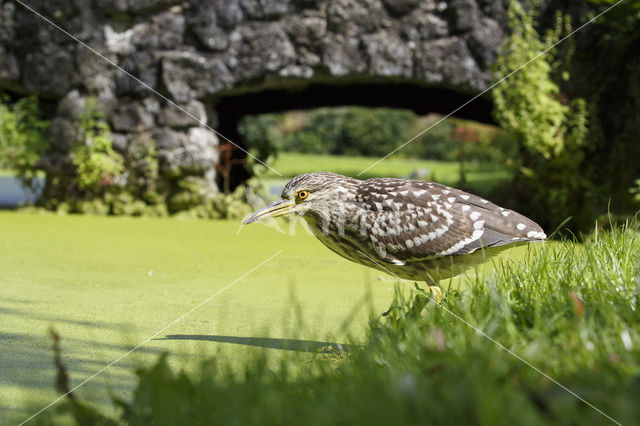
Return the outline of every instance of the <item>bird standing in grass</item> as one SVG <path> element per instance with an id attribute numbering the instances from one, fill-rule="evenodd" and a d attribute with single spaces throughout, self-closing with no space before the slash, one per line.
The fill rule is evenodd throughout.
<path id="1" fill-rule="evenodd" d="M 409 280 L 426 281 L 439 299 L 441 293 L 436 282 L 462 272 L 466 267 L 479 263 L 508 245 L 545 240 L 546 236 L 541 227 L 530 219 L 514 211 L 500 207 L 478 196 L 440 184 L 426 181 L 391 178 L 377 178 L 361 180 L 326 172 L 316 172 L 296 176 L 287 183 L 283 190 L 281 198 L 252 214 L 243 224 L 247 224 L 269 218 L 295 214 L 303 217 L 316 237 L 330 249 L 346 259 Z"/>

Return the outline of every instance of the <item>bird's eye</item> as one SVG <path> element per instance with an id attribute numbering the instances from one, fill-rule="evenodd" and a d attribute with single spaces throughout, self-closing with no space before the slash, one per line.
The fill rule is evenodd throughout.
<path id="1" fill-rule="evenodd" d="M 305 190 L 304 190 L 297 192 L 297 198 L 301 200 L 303 200 L 307 198 L 309 194 L 309 192 Z"/>

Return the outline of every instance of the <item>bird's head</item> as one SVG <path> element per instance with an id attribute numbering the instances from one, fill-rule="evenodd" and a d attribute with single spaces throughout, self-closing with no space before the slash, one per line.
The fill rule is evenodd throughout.
<path id="1" fill-rule="evenodd" d="M 242 224 L 248 224 L 266 219 L 295 214 L 304 216 L 314 212 L 321 214 L 330 210 L 332 205 L 349 196 L 350 193 L 355 193 L 355 189 L 360 181 L 348 177 L 326 172 L 315 172 L 299 175 L 291 179 L 285 186 L 279 199 L 252 214 Z"/>

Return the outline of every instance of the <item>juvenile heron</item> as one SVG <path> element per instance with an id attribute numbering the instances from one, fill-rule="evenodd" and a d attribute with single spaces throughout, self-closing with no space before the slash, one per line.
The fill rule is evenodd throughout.
<path id="1" fill-rule="evenodd" d="M 296 176 L 285 185 L 280 199 L 257 211 L 243 222 L 247 224 L 265 219 L 294 214 L 303 217 L 316 237 L 331 250 L 349 260 L 405 279 L 424 281 L 440 296 L 436 281 L 458 274 L 466 267 L 479 262 L 508 245 L 545 240 L 546 235 L 538 224 L 517 212 L 500 207 L 478 196 L 440 184 L 425 181 L 391 178 L 377 178 L 361 180 L 326 172 L 316 172 Z"/>

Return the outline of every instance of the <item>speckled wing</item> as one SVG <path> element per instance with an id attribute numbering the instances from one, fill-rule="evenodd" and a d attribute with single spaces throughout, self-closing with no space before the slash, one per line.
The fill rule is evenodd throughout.
<path id="1" fill-rule="evenodd" d="M 367 231 L 367 238 L 381 260 L 398 264 L 428 258 L 472 253 L 482 247 L 494 247 L 519 242 L 544 240 L 546 236 L 539 225 L 517 212 L 500 207 L 480 197 L 436 183 L 424 181 L 411 181 L 389 178 L 377 178 L 364 181 L 359 185 L 355 200 L 365 211 L 361 219 Z"/>

